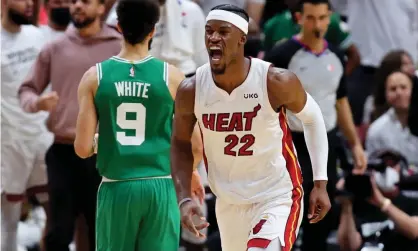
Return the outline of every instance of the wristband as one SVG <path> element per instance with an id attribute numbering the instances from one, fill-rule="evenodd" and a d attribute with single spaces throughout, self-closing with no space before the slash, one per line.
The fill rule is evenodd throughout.
<path id="1" fill-rule="evenodd" d="M 383 201 L 381 208 L 380 208 L 382 212 L 383 212 L 385 213 L 390 205 L 391 204 L 391 200 L 387 198 Z"/>
<path id="2" fill-rule="evenodd" d="M 181 202 L 178 203 L 178 207 L 181 208 L 182 205 L 187 202 L 192 201 L 192 199 L 188 197 L 186 198 L 185 198 L 179 201 Z"/>

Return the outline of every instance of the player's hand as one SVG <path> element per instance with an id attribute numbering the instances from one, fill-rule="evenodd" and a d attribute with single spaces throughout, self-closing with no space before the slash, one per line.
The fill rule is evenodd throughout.
<path id="1" fill-rule="evenodd" d="M 192 233 L 196 235 L 196 237 L 203 238 L 206 236 L 199 231 L 205 228 L 206 228 L 210 225 L 209 224 L 206 220 L 200 206 L 193 200 L 185 202 L 181 205 L 180 209 L 181 221 L 182 227 L 188 230 Z M 192 218 L 193 215 L 197 215 L 201 221 L 198 225 L 194 225 Z"/>
<path id="2" fill-rule="evenodd" d="M 354 161 L 354 165 L 353 174 L 358 174 L 356 175 L 364 174 L 367 168 L 367 157 L 361 144 L 357 144 L 352 148 L 352 152 Z"/>
<path id="3" fill-rule="evenodd" d="M 56 106 L 58 102 L 59 98 L 57 92 L 53 91 L 52 92 L 44 94 L 38 98 L 36 105 L 38 109 L 39 110 L 51 112 Z"/>
<path id="4" fill-rule="evenodd" d="M 315 181 L 315 185 L 310 194 L 308 218 L 310 223 L 316 223 L 322 220 L 326 215 L 330 209 L 331 208 L 331 204 L 329 198 L 326 188 L 326 181 Z M 317 186 L 318 182 L 322 182 L 322 184 L 318 185 Z"/>
<path id="5" fill-rule="evenodd" d="M 197 170 L 196 170 L 192 172 L 191 189 L 193 199 L 197 199 L 200 203 L 202 205 L 204 201 L 205 197 L 205 190 L 201 182 L 201 179 L 199 174 Z"/>

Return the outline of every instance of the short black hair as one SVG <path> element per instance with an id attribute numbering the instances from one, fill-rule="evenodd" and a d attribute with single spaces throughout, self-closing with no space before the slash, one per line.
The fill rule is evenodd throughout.
<path id="1" fill-rule="evenodd" d="M 230 4 L 220 4 L 222 5 L 218 5 L 212 8 L 211 10 L 222 10 L 231 12 L 238 15 L 243 18 L 248 22 L 249 22 L 249 16 L 247 12 L 245 10 L 238 7 L 234 5 Z"/>
<path id="2" fill-rule="evenodd" d="M 299 5 L 299 11 L 302 12 L 303 10 L 303 5 L 308 3 L 311 4 L 315 5 L 324 4 L 328 5 L 328 8 L 332 8 L 331 7 L 329 0 L 300 0 Z"/>
<path id="3" fill-rule="evenodd" d="M 154 28 L 159 19 L 160 15 L 159 10 L 159 5 L 157 1 L 153 0 L 120 0 L 116 9 L 118 22 L 120 27 L 122 31 L 123 36 L 126 42 L 132 45 L 144 42 L 144 41 L 147 36 Z"/>

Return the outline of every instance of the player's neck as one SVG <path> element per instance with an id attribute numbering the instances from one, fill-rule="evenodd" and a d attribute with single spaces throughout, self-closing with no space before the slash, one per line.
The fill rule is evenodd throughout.
<path id="1" fill-rule="evenodd" d="M 319 38 L 312 36 L 306 36 L 302 33 L 301 33 L 296 36 L 299 41 L 303 44 L 307 46 L 311 51 L 315 53 L 319 53 L 323 51 L 325 46 L 325 43 L 323 38 Z"/>
<path id="2" fill-rule="evenodd" d="M 214 82 L 216 83 L 216 85 L 230 94 L 233 90 L 242 84 L 246 79 L 248 75 L 251 65 L 251 60 L 246 58 L 241 59 L 243 60 L 238 60 L 232 64 L 227 67 L 224 74 L 212 74 Z"/>
<path id="3" fill-rule="evenodd" d="M 101 31 L 102 27 L 100 18 L 96 18 L 96 20 L 92 23 L 86 27 L 78 29 L 78 32 L 81 37 L 89 37 L 93 36 L 97 34 Z"/>
<path id="4" fill-rule="evenodd" d="M 141 44 L 132 45 L 126 42 L 124 42 L 122 46 L 122 48 L 118 56 L 127 60 L 136 61 L 141 60 L 149 55 L 148 42 L 140 43 Z"/>
<path id="5" fill-rule="evenodd" d="M 11 21 L 7 16 L 5 13 L 1 19 L 1 24 L 3 29 L 10 33 L 18 33 L 21 29 L 21 25 L 16 24 Z"/>

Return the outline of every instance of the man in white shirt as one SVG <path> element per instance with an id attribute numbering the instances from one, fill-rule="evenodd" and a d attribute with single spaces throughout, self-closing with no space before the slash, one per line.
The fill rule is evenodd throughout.
<path id="1" fill-rule="evenodd" d="M 407 125 L 408 111 L 410 104 L 410 100 L 412 89 L 412 81 L 405 73 L 395 72 L 388 77 L 386 84 L 386 96 L 387 102 L 391 107 L 389 110 L 372 123 L 368 131 L 366 139 L 366 148 L 369 153 L 373 153 L 382 150 L 391 150 L 402 153 L 409 163 L 414 164 L 418 166 L 418 137 L 412 135 Z"/>
<path id="2" fill-rule="evenodd" d="M 5 0 L 2 5 L 1 30 L 1 86 L 1 174 L 2 178 L 1 187 L 1 225 L 2 229 L 1 244 L 1 251 L 12 251 L 17 249 L 16 234 L 21 210 L 22 200 L 26 194 L 36 194 L 39 201 L 45 205 L 47 200 L 46 189 L 47 180 L 46 169 L 44 160 L 46 152 L 52 142 L 52 136 L 45 127 L 46 113 L 27 114 L 21 109 L 17 95 L 19 86 L 30 70 L 45 40 L 41 31 L 36 27 L 31 25 L 34 11 L 34 5 L 32 0 Z"/>

